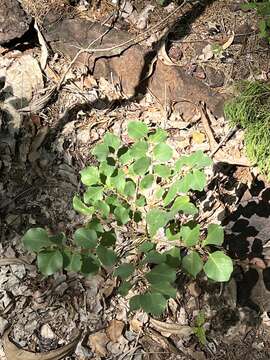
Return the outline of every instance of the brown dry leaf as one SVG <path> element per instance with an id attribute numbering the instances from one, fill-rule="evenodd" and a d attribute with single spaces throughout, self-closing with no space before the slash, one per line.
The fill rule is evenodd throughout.
<path id="1" fill-rule="evenodd" d="M 93 352 L 94 352 L 98 355 L 105 357 L 107 354 L 107 350 L 106 346 L 109 341 L 110 341 L 105 332 L 99 331 L 101 332 L 98 332 L 89 336 L 88 340 L 88 344 Z"/>
<path id="2" fill-rule="evenodd" d="M 235 34 L 233 32 L 232 34 L 229 38 L 222 46 L 223 50 L 225 50 L 229 47 L 231 46 L 234 41 Z"/>
<path id="3" fill-rule="evenodd" d="M 17 265 L 23 265 L 27 268 L 31 270 L 35 269 L 37 267 L 35 266 L 30 264 L 25 261 L 26 260 L 15 258 L 8 257 L 4 258 L 0 258 L 0 266 Z"/>
<path id="4" fill-rule="evenodd" d="M 3 347 L 7 360 L 58 360 L 62 359 L 74 351 L 80 339 L 80 334 L 76 336 L 74 340 L 68 344 L 57 349 L 48 352 L 40 353 L 36 353 L 21 349 L 16 346 L 9 338 L 9 333 L 11 332 L 11 328 L 4 333 L 3 338 Z"/>
<path id="5" fill-rule="evenodd" d="M 133 318 L 130 322 L 130 327 L 133 332 L 138 333 L 141 331 L 143 325 L 142 322 L 141 322 L 137 319 Z"/>
<path id="6" fill-rule="evenodd" d="M 117 342 L 119 337 L 121 336 L 125 325 L 123 322 L 115 319 L 111 320 L 108 327 L 106 330 L 106 333 L 112 342 Z"/>
<path id="7" fill-rule="evenodd" d="M 193 334 L 193 330 L 190 326 L 177 324 L 178 323 L 168 323 L 159 321 L 152 318 L 150 318 L 150 324 L 158 331 L 162 333 L 171 334 L 176 334 L 184 337 Z"/>
<path id="8" fill-rule="evenodd" d="M 114 279 L 108 279 L 105 283 L 102 289 L 102 292 L 105 298 L 109 297 L 112 293 L 116 286 L 116 278 Z"/>

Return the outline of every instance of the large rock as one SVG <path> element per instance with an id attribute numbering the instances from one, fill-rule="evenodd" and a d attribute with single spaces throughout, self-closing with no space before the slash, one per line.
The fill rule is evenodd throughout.
<path id="1" fill-rule="evenodd" d="M 196 106 L 200 101 L 204 101 L 213 113 L 217 116 L 222 115 L 223 101 L 223 97 L 214 92 L 205 84 L 189 75 L 180 66 L 170 66 L 166 65 L 159 60 L 156 64 L 153 74 L 149 77 L 146 76 L 150 66 L 151 60 L 155 54 L 148 49 L 140 45 L 116 47 L 116 45 L 121 44 L 131 39 L 132 35 L 126 32 L 112 29 L 105 34 L 107 28 L 97 23 L 92 23 L 83 19 L 61 19 L 57 21 L 48 21 L 44 26 L 46 30 L 45 35 L 46 39 L 54 49 L 72 59 L 80 48 L 87 48 L 94 40 L 103 38 L 89 48 L 96 48 L 105 50 L 91 54 L 84 53 L 77 61 L 77 65 L 83 64 L 88 67 L 95 77 L 104 77 L 108 79 L 118 79 L 122 86 L 123 92 L 132 99 L 140 93 L 144 94 L 148 88 L 152 91 L 161 102 L 165 104 L 165 101 L 175 103 L 185 103 L 194 104 L 190 107 Z"/>
<path id="2" fill-rule="evenodd" d="M 14 39 L 19 38 L 29 29 L 29 25 L 32 21 L 31 17 L 26 14 L 22 8 L 17 0 L 1 0 L 0 3 L 0 44 L 4 44 Z"/>

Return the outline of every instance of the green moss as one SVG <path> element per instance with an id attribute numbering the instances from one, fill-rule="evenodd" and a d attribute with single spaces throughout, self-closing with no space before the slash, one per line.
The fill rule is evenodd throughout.
<path id="1" fill-rule="evenodd" d="M 270 85 L 262 82 L 249 82 L 245 81 L 238 84 L 235 89 L 236 94 L 234 98 L 226 103 L 224 109 L 225 116 L 228 118 L 232 125 L 240 125 L 245 131 L 245 146 L 247 155 L 252 162 L 256 163 L 261 172 L 270 178 Z"/>

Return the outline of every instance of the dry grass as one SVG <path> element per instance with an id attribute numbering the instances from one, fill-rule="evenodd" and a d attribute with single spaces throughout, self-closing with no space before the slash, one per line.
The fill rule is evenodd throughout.
<path id="1" fill-rule="evenodd" d="M 63 11 L 66 11 L 70 7 L 69 2 L 69 0 L 21 0 L 21 3 L 26 12 L 35 18 L 38 22 L 42 22 L 42 21 L 47 14 L 51 11 L 55 13 L 59 12 L 59 14 L 63 13 Z"/>

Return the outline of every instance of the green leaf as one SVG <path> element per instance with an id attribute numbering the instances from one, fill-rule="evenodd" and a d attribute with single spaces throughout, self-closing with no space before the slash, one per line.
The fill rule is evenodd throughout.
<path id="1" fill-rule="evenodd" d="M 176 198 L 171 208 L 171 211 L 175 212 L 179 212 L 181 211 L 185 214 L 190 215 L 194 215 L 198 213 L 198 209 L 196 208 L 194 204 L 190 203 L 189 198 L 188 196 L 181 196 Z"/>
<path id="2" fill-rule="evenodd" d="M 94 203 L 94 207 L 99 211 L 102 217 L 102 218 L 107 219 L 109 217 L 110 211 L 110 207 L 106 202 L 99 200 Z"/>
<path id="3" fill-rule="evenodd" d="M 50 234 L 49 239 L 51 243 L 56 245 L 60 247 L 63 245 L 66 239 L 66 237 L 64 233 L 60 233 L 55 235 L 51 235 Z"/>
<path id="4" fill-rule="evenodd" d="M 180 230 L 180 235 L 184 243 L 187 247 L 191 247 L 197 245 L 198 241 L 199 241 L 200 231 L 200 225 L 198 224 L 193 227 L 188 226 L 182 226 Z"/>
<path id="5" fill-rule="evenodd" d="M 210 254 L 207 261 L 204 266 L 204 272 L 206 273 L 207 277 L 215 281 L 220 282 L 225 282 L 229 280 L 232 272 L 233 270 L 233 264 L 231 258 L 226 255 L 221 251 L 217 251 Z"/>
<path id="6" fill-rule="evenodd" d="M 145 196 L 141 195 L 139 195 L 135 202 L 135 205 L 139 207 L 142 207 L 146 205 L 146 200 Z"/>
<path id="7" fill-rule="evenodd" d="M 114 276 L 118 276 L 123 280 L 125 280 L 130 277 L 133 273 L 135 269 L 135 268 L 132 264 L 126 263 L 125 264 L 118 265 L 120 266 L 114 271 Z"/>
<path id="8" fill-rule="evenodd" d="M 62 253 L 58 250 L 43 250 L 38 254 L 37 259 L 37 263 L 38 267 L 42 274 L 47 276 L 51 275 L 55 273 L 59 270 L 63 268 L 63 258 Z"/>
<path id="9" fill-rule="evenodd" d="M 144 176 L 141 181 L 140 184 L 141 189 L 147 189 L 151 188 L 152 185 L 154 181 L 154 176 L 151 174 L 147 174 L 149 175 Z"/>
<path id="10" fill-rule="evenodd" d="M 62 252 L 63 258 L 63 266 L 66 270 L 74 272 L 78 272 L 81 270 L 82 262 L 81 254 L 77 253 L 75 253 L 69 250 L 66 250 Z"/>
<path id="11" fill-rule="evenodd" d="M 99 172 L 97 167 L 91 166 L 89 166 L 87 167 L 81 171 L 80 170 L 81 180 L 84 185 L 90 186 L 96 184 L 100 182 Z"/>
<path id="12" fill-rule="evenodd" d="M 159 176 L 163 178 L 168 178 L 171 174 L 171 170 L 169 166 L 159 164 L 159 165 L 154 166 L 154 173 Z"/>
<path id="13" fill-rule="evenodd" d="M 123 281 L 119 287 L 118 289 L 118 293 L 123 296 L 126 296 L 131 288 L 132 288 L 132 284 L 128 283 L 130 282 L 124 281 Z"/>
<path id="14" fill-rule="evenodd" d="M 191 183 L 193 179 L 192 180 L 192 175 L 191 173 L 187 173 L 179 182 L 178 192 L 183 193 L 187 193 L 191 188 Z"/>
<path id="15" fill-rule="evenodd" d="M 96 247 L 97 243 L 97 237 L 98 239 L 96 232 L 93 230 L 85 228 L 80 228 L 76 230 L 74 234 L 74 241 L 76 245 L 84 249 L 92 249 Z"/>
<path id="16" fill-rule="evenodd" d="M 92 275 L 97 274 L 100 268 L 100 265 L 98 260 L 94 255 L 90 254 L 83 254 L 82 256 L 82 260 L 81 273 L 87 276 L 91 274 Z"/>
<path id="17" fill-rule="evenodd" d="M 96 156 L 99 161 L 102 161 L 106 159 L 109 153 L 109 149 L 108 146 L 102 143 L 103 144 L 98 144 L 94 147 L 92 151 L 92 155 Z"/>
<path id="18" fill-rule="evenodd" d="M 120 147 L 121 143 L 121 141 L 119 137 L 111 133 L 106 133 L 103 138 L 104 144 L 108 147 L 114 149 L 116 151 Z"/>
<path id="19" fill-rule="evenodd" d="M 132 161 L 133 159 L 132 155 L 131 154 L 130 149 L 126 148 L 123 148 L 123 151 L 122 148 L 121 148 L 118 153 L 117 156 L 118 154 L 118 160 L 119 160 L 121 164 L 125 165 Z"/>
<path id="20" fill-rule="evenodd" d="M 115 171 L 116 170 L 115 165 L 115 160 L 113 158 L 109 157 L 106 160 L 101 162 L 99 168 L 99 170 L 100 174 L 104 174 L 105 176 L 110 177 Z"/>
<path id="21" fill-rule="evenodd" d="M 26 249 L 31 251 L 38 252 L 43 248 L 45 248 L 52 245 L 53 244 L 50 240 L 48 234 L 46 230 L 41 228 L 31 228 L 33 229 L 29 229 L 23 237 L 22 240 L 24 245 Z"/>
<path id="22" fill-rule="evenodd" d="M 133 170 L 136 175 L 144 175 L 148 170 L 151 163 L 151 159 L 148 157 L 142 157 L 135 161 L 133 165 Z"/>
<path id="23" fill-rule="evenodd" d="M 215 224 L 212 224 L 208 225 L 208 233 L 206 239 L 203 241 L 202 246 L 211 245 L 215 245 L 220 246 L 223 244 L 224 238 L 224 232 L 222 226 Z"/>
<path id="24" fill-rule="evenodd" d="M 168 145 L 164 143 L 160 143 L 156 145 L 153 150 L 153 153 L 156 159 L 163 162 L 163 161 L 167 161 L 171 159 L 173 154 L 173 152 L 172 148 Z"/>
<path id="25" fill-rule="evenodd" d="M 106 247 L 108 247 L 113 246 L 116 242 L 116 237 L 115 233 L 111 230 L 103 233 L 101 237 L 100 244 Z"/>
<path id="26" fill-rule="evenodd" d="M 93 214 L 94 212 L 94 207 L 87 207 L 81 200 L 78 196 L 74 196 L 73 199 L 73 206 L 74 210 L 84 215 L 89 216 Z"/>
<path id="27" fill-rule="evenodd" d="M 181 180 L 176 180 L 170 187 L 168 192 L 165 197 L 163 202 L 164 206 L 166 206 L 170 204 L 174 199 L 179 191 L 180 181 Z"/>
<path id="28" fill-rule="evenodd" d="M 200 271 L 201 271 L 203 267 L 203 263 L 199 255 L 196 251 L 191 251 L 189 254 L 183 257 L 182 262 L 183 269 L 185 270 L 195 278 Z"/>
<path id="29" fill-rule="evenodd" d="M 179 240 L 180 242 L 180 232 L 176 231 L 173 227 L 169 226 L 171 227 L 166 228 L 165 234 L 168 240 L 171 241 Z"/>
<path id="30" fill-rule="evenodd" d="M 168 297 L 172 298 L 176 298 L 177 291 L 176 290 L 170 283 L 166 282 L 159 282 L 161 283 L 156 283 L 151 285 L 151 290 L 155 293 L 160 293 Z"/>
<path id="31" fill-rule="evenodd" d="M 93 187 L 88 187 L 88 188 L 84 194 L 83 197 L 84 203 L 89 204 L 98 200 L 101 200 L 103 197 L 103 187 L 101 186 L 91 186 Z"/>
<path id="32" fill-rule="evenodd" d="M 202 191 L 206 185 L 207 181 L 206 176 L 204 173 L 199 170 L 194 170 L 192 174 L 192 180 L 190 186 L 191 189 L 197 191 Z"/>
<path id="33" fill-rule="evenodd" d="M 128 125 L 128 134 L 130 138 L 137 140 L 139 140 L 147 136 L 149 130 L 146 124 L 143 123 L 138 121 L 130 121 Z"/>
<path id="34" fill-rule="evenodd" d="M 178 269 L 181 263 L 180 247 L 174 247 L 173 248 L 163 253 L 166 255 L 166 264 L 167 264 L 171 267 L 175 269 Z"/>
<path id="35" fill-rule="evenodd" d="M 133 311 L 142 308 L 146 313 L 150 313 L 157 316 L 162 314 L 165 310 L 167 301 L 163 295 L 159 293 L 146 293 L 142 295 L 137 295 L 131 298 L 130 301 L 130 310 Z"/>
<path id="36" fill-rule="evenodd" d="M 133 159 L 137 159 L 143 157 L 145 157 L 148 150 L 148 143 L 145 141 L 138 141 L 137 143 L 133 144 L 133 145 L 130 150 L 130 153 L 133 158 Z"/>
<path id="37" fill-rule="evenodd" d="M 157 200 L 161 200 L 161 199 L 163 196 L 165 192 L 165 189 L 161 188 L 163 187 L 157 186 L 156 188 L 156 192 L 155 190 L 154 196 Z"/>
<path id="38" fill-rule="evenodd" d="M 134 195 L 136 191 L 136 187 L 135 183 L 131 180 L 127 180 L 125 186 L 124 191 L 124 195 L 128 196 L 126 197 L 130 197 L 134 196 Z"/>
<path id="39" fill-rule="evenodd" d="M 176 271 L 171 268 L 171 267 L 164 263 L 161 263 L 153 268 L 152 270 L 145 275 L 145 278 L 152 284 L 163 282 L 168 282 L 170 283 L 175 281 L 176 277 Z"/>
<path id="40" fill-rule="evenodd" d="M 101 262 L 104 266 L 112 266 L 116 263 L 117 259 L 117 257 L 116 253 L 112 250 L 105 247 L 101 245 L 99 245 L 96 250 L 96 253 Z"/>
<path id="41" fill-rule="evenodd" d="M 211 158 L 205 154 L 200 150 L 195 152 L 190 155 L 183 158 L 184 162 L 184 164 L 196 169 L 201 169 L 212 165 L 213 162 Z"/>
<path id="42" fill-rule="evenodd" d="M 151 237 L 153 237 L 159 229 L 163 227 L 167 224 L 168 220 L 168 216 L 166 211 L 159 209 L 156 208 L 156 209 L 149 210 L 147 214 L 146 215 L 146 222 L 148 226 L 148 230 Z"/>
<path id="43" fill-rule="evenodd" d="M 122 206 L 119 206 L 115 208 L 114 213 L 115 217 L 117 221 L 118 222 L 123 225 L 129 222 L 130 218 L 130 214 L 129 216 L 130 210 Z"/>
<path id="44" fill-rule="evenodd" d="M 155 250 L 152 250 L 150 251 L 149 252 L 148 251 L 143 260 L 143 263 L 160 264 L 165 262 L 166 260 L 166 255 L 160 253 Z"/>
<path id="45" fill-rule="evenodd" d="M 149 135 L 149 141 L 155 143 L 160 143 L 166 141 L 166 140 L 168 136 L 167 132 L 165 130 L 161 129 L 157 129 L 155 133 Z"/>
<path id="46" fill-rule="evenodd" d="M 95 230 L 97 234 L 101 234 L 104 233 L 104 229 L 98 218 L 94 217 L 93 217 L 89 223 L 88 223 L 86 227 L 87 227 L 87 229 Z"/>
<path id="47" fill-rule="evenodd" d="M 155 244 L 149 241 L 146 241 L 144 242 L 140 245 L 138 249 L 140 252 L 144 252 L 145 253 L 155 248 Z"/>
<path id="48" fill-rule="evenodd" d="M 125 180 L 126 176 L 123 170 L 122 169 L 118 169 L 115 173 L 113 173 L 111 177 L 107 178 L 106 182 L 107 186 L 113 188 L 117 189 L 120 193 L 123 193 L 125 188 L 126 181 Z"/>

